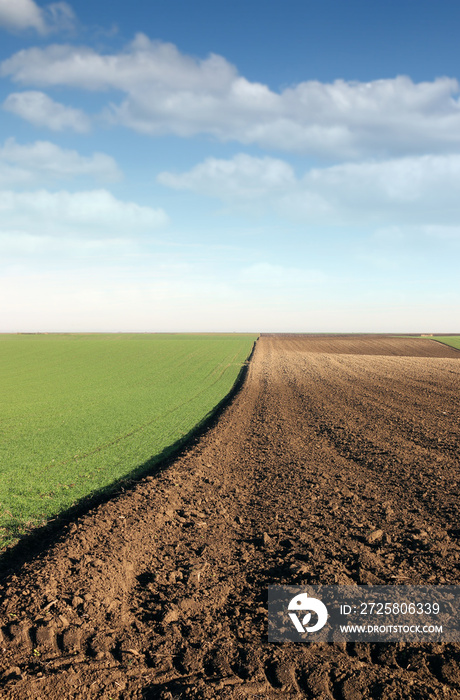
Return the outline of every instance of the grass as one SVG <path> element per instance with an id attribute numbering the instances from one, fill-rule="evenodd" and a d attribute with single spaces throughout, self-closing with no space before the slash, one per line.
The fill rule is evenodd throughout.
<path id="1" fill-rule="evenodd" d="M 256 339 L 256 335 L 177 335 L 127 334 L 45 335 L 0 335 L 0 548 L 11 543 L 30 528 L 41 524 L 86 496 L 106 488 L 136 471 L 183 437 L 213 409 L 231 389 Z"/>
<path id="2" fill-rule="evenodd" d="M 433 336 L 432 340 L 436 340 L 460 350 L 460 336 Z"/>

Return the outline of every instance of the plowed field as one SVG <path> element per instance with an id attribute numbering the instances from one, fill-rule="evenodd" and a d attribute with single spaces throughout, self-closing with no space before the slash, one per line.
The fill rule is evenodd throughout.
<path id="1" fill-rule="evenodd" d="M 0 697 L 10 700 L 121 698 L 316 698 L 332 700 L 431 698 L 460 698 L 459 649 L 453 645 L 359 644 L 268 644 L 267 639 L 267 587 L 271 584 L 379 584 L 460 583 L 459 510 L 459 436 L 460 352 L 429 340 L 379 337 L 335 337 L 262 336 L 258 342 L 242 389 L 215 422 L 169 466 L 65 526 L 63 532 L 46 531 L 3 559 L 1 576 Z M 381 528 L 383 536 L 369 545 L 368 532 Z"/>

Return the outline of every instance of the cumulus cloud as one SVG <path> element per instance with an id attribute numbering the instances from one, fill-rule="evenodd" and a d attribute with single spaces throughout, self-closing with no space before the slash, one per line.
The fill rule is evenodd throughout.
<path id="1" fill-rule="evenodd" d="M 277 92 L 265 85 L 247 80 L 224 57 L 212 54 L 203 59 L 182 54 L 174 45 L 152 40 L 140 33 L 121 53 L 101 54 L 90 48 L 67 45 L 57 45 L 20 51 L 1 64 L 0 72 L 18 84 L 45 87 L 64 86 L 101 91 L 120 91 L 124 98 L 107 106 L 106 115 L 112 122 L 152 135 L 171 133 L 185 137 L 204 132 L 223 141 L 234 140 L 246 144 L 344 159 L 438 152 L 460 149 L 460 125 L 459 84 L 455 79 L 441 77 L 431 82 L 414 83 L 410 78 L 402 76 L 364 83 L 339 80 L 327 84 L 316 81 L 306 81 Z"/>
<path id="2" fill-rule="evenodd" d="M 207 59 L 201 60 L 184 55 L 172 44 L 159 41 L 150 41 L 144 34 L 138 34 L 122 53 L 112 55 L 108 54 L 101 55 L 90 47 L 54 44 L 43 49 L 33 48 L 20 51 L 2 63 L 2 75 L 10 75 L 16 82 L 46 86 L 65 85 L 92 90 L 118 89 L 128 93 L 132 90 L 136 92 L 144 86 L 171 88 L 172 91 L 190 90 L 191 94 L 208 91 L 223 94 L 227 93 L 237 76 L 237 70 L 222 57 L 212 54 Z"/>
<path id="3" fill-rule="evenodd" d="M 45 127 L 55 131 L 62 131 L 68 129 L 81 133 L 87 133 L 90 129 L 90 120 L 86 114 L 81 110 L 65 106 L 53 100 L 48 96 L 42 92 L 36 91 L 27 91 L 23 92 L 10 94 L 3 103 L 3 109 L 13 113 L 38 127 Z"/>
<path id="4" fill-rule="evenodd" d="M 460 214 L 460 202 L 458 195 L 460 180 L 460 154 L 415 156 L 376 162 L 346 163 L 328 167 L 311 169 L 302 177 L 297 179 L 290 165 L 283 161 L 269 158 L 255 158 L 242 153 L 229 160 L 209 159 L 183 174 L 161 173 L 157 180 L 164 185 L 218 198 L 226 202 L 245 204 L 248 199 L 263 202 L 268 210 L 272 209 L 285 216 L 303 221 L 327 224 L 379 223 L 388 221 L 442 224 L 456 223 Z"/>
<path id="5" fill-rule="evenodd" d="M 177 174 L 165 172 L 159 174 L 157 179 L 160 184 L 176 189 L 190 190 L 199 193 L 226 199 L 251 199 L 255 197 L 264 197 L 273 192 L 277 193 L 282 192 L 296 184 L 295 174 L 291 166 L 287 163 L 281 160 L 268 157 L 260 158 L 251 157 L 245 154 L 239 154 L 230 160 L 209 158 L 185 174 Z"/>
<path id="6" fill-rule="evenodd" d="M 14 0 L 14 3 L 9 0 L 0 0 L 0 25 L 13 30 L 22 30 L 32 28 L 41 33 L 45 33 L 45 24 L 41 9 L 36 4 L 33 0 Z"/>
<path id="7" fill-rule="evenodd" d="M 12 31 L 21 31 L 31 29 L 36 30 L 39 34 L 44 35 L 52 32 L 71 29 L 74 25 L 75 21 L 75 16 L 71 7 L 65 2 L 59 2 L 50 4 L 41 9 L 33 0 L 0 0 L 0 26 Z"/>
<path id="8" fill-rule="evenodd" d="M 69 235 L 73 237 L 95 239 L 115 236 L 119 234 L 130 237 L 156 229 L 166 224 L 169 220 L 163 209 L 156 209 L 116 199 L 109 191 L 103 189 L 71 193 L 67 191 L 52 192 L 43 190 L 20 192 L 8 190 L 0 190 L 0 215 L 2 223 L 0 234 L 43 237 L 52 236 L 64 237 Z"/>
<path id="9" fill-rule="evenodd" d="M 114 159 L 106 154 L 97 152 L 89 156 L 83 156 L 74 150 L 64 149 L 48 141 L 37 141 L 31 144 L 18 144 L 14 138 L 8 138 L 0 149 L 0 186 L 10 186 L 14 184 L 25 184 L 29 185 L 35 181 L 51 180 L 84 176 L 92 177 L 100 181 L 116 181 L 121 179 L 121 173 Z"/>
<path id="10" fill-rule="evenodd" d="M 458 197 L 458 189 L 460 182 L 460 154 L 408 157 L 379 162 L 348 163 L 310 171 L 298 182 L 298 187 L 282 197 L 277 204 L 284 213 L 294 213 L 305 218 L 339 224 L 343 222 L 375 224 L 386 221 L 403 223 L 440 224 L 458 220 L 460 213 L 460 201 Z"/>

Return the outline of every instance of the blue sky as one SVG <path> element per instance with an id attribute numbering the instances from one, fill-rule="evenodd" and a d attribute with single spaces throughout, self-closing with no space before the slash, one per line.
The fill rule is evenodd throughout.
<path id="1" fill-rule="evenodd" d="M 30 0 L 0 0 L 0 285 L 2 300 L 0 331 L 127 331 L 460 332 L 458 266 L 460 247 L 460 92 L 458 83 L 460 8 L 457 2 L 322 0 L 300 2 L 180 0 L 47 3 Z"/>

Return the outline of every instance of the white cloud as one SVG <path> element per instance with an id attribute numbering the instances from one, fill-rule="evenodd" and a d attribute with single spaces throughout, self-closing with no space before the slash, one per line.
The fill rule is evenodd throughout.
<path id="1" fill-rule="evenodd" d="M 310 169 L 302 178 L 296 178 L 291 167 L 283 161 L 269 158 L 257 158 L 240 154 L 229 160 L 208 159 L 188 172 L 180 174 L 162 173 L 158 176 L 159 182 L 170 187 L 186 189 L 202 194 L 212 196 L 235 205 L 245 205 L 248 199 L 263 203 L 267 210 L 274 210 L 284 216 L 311 223 L 348 225 L 357 223 L 378 224 L 385 222 L 441 224 L 456 224 L 460 215 L 460 155 L 436 155 L 401 158 L 378 162 L 349 163 L 323 168 Z"/>
<path id="2" fill-rule="evenodd" d="M 70 31 L 74 29 L 76 24 L 76 17 L 70 5 L 65 2 L 58 2 L 46 5 L 43 11 L 47 30 L 47 33 L 59 31 Z"/>
<path id="3" fill-rule="evenodd" d="M 107 107 L 106 115 L 112 121 L 149 135 L 171 133 L 186 137 L 205 132 L 224 141 L 235 140 L 243 143 L 343 159 L 438 152 L 460 149 L 460 126 L 459 85 L 456 79 L 441 77 L 431 82 L 414 83 L 410 78 L 402 76 L 365 83 L 337 80 L 330 84 L 307 81 L 277 92 L 262 84 L 248 81 L 225 58 L 212 54 L 204 59 L 183 55 L 174 45 L 150 40 L 141 33 L 121 53 L 101 55 L 91 48 L 57 45 L 20 51 L 1 64 L 1 74 L 20 84 L 45 87 L 64 86 L 101 91 L 122 91 L 124 99 Z"/>
<path id="4" fill-rule="evenodd" d="M 71 193 L 67 191 L 53 192 L 42 190 L 27 192 L 15 192 L 8 190 L 0 190 L 0 212 L 1 222 L 0 235 L 7 235 L 9 241 L 12 235 L 47 237 L 51 236 L 90 239 L 125 237 L 132 238 L 139 234 L 149 232 L 168 223 L 168 217 L 162 209 L 157 209 L 119 200 L 105 189 Z"/>
<path id="5" fill-rule="evenodd" d="M 21 31 L 29 29 L 33 29 L 43 35 L 64 29 L 70 29 L 74 26 L 75 20 L 75 16 L 71 7 L 65 2 L 59 2 L 50 4 L 41 9 L 33 0 L 0 0 L 0 25 L 11 31 Z"/>
<path id="6" fill-rule="evenodd" d="M 245 154 L 239 154 L 230 160 L 209 158 L 185 174 L 175 174 L 166 172 L 160 173 L 157 179 L 159 183 L 172 188 L 188 190 L 225 199 L 250 199 L 256 197 L 264 197 L 271 193 L 279 193 L 291 188 L 297 184 L 293 168 L 287 163 L 281 160 L 268 157 L 260 158 L 251 157 Z"/>
<path id="7" fill-rule="evenodd" d="M 121 179 L 121 173 L 114 159 L 106 154 L 96 152 L 91 157 L 82 156 L 74 150 L 64 149 L 52 143 L 45 141 L 37 141 L 31 144 L 22 145 L 16 142 L 14 138 L 8 138 L 0 149 L 0 186 L 10 186 L 14 183 L 31 185 L 34 181 L 59 180 L 81 176 L 88 176 L 100 181 L 115 181 Z"/>
<path id="8" fill-rule="evenodd" d="M 339 224 L 346 222 L 353 223 L 381 224 L 386 221 L 402 223 L 438 224 L 456 222 L 460 213 L 460 201 L 458 195 L 460 183 L 460 155 L 452 154 L 399 158 L 381 162 L 350 163 L 309 171 L 299 182 L 298 188 L 284 196 L 278 203 L 284 213 L 292 212 L 303 217 Z"/>
<path id="9" fill-rule="evenodd" d="M 149 85 L 158 88 L 162 87 L 171 91 L 189 90 L 191 94 L 202 92 L 213 92 L 217 94 L 226 94 L 237 77 L 237 70 L 222 57 L 212 54 L 206 60 L 200 60 L 181 54 L 173 44 L 150 40 L 144 35 L 138 34 L 122 53 L 113 55 L 101 55 L 89 47 L 77 47 L 70 45 L 51 45 L 43 49 L 37 48 L 22 50 L 2 63 L 2 75 L 10 75 L 16 82 L 46 86 L 65 85 L 92 90 L 118 89 L 128 93 L 132 90 L 137 91 Z"/>
<path id="10" fill-rule="evenodd" d="M 65 106 L 53 100 L 48 96 L 42 92 L 36 91 L 25 91 L 23 92 L 10 94 L 3 103 L 2 108 L 13 113 L 38 127 L 45 127 L 55 131 L 61 131 L 67 129 L 73 130 L 80 133 L 87 133 L 90 129 L 90 119 L 82 110 Z"/>
<path id="11" fill-rule="evenodd" d="M 41 10 L 33 0 L 0 0 L 0 25 L 13 30 L 22 30 L 32 28 L 41 33 L 45 33 L 46 27 Z"/>

